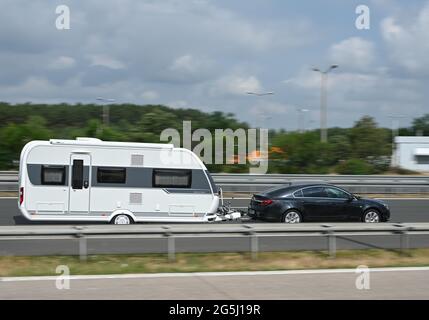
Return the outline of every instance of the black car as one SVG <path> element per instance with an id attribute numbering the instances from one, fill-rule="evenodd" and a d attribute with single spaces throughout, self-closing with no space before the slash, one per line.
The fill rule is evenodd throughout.
<path id="1" fill-rule="evenodd" d="M 388 205 L 380 200 L 366 199 L 356 196 L 345 190 L 336 186 L 327 184 L 300 184 L 274 188 L 262 193 L 253 195 L 248 211 L 248 215 L 252 218 L 263 220 L 274 221 L 289 223 L 309 222 L 342 221 L 357 221 L 371 223 L 384 222 L 389 220 L 390 216 L 390 211 Z"/>

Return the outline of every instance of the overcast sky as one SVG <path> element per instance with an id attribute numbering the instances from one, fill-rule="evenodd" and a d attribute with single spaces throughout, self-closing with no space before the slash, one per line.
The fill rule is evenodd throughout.
<path id="1" fill-rule="evenodd" d="M 137 104 L 165 104 L 172 107 L 189 107 L 207 111 L 234 112 L 238 118 L 256 126 L 264 125 L 273 128 L 297 129 L 299 107 L 310 110 L 305 114 L 305 127 L 312 128 L 319 126 L 320 75 L 311 71 L 312 67 L 327 68 L 331 63 L 341 66 L 329 75 L 328 126 L 349 127 L 363 115 L 371 115 L 383 126 L 391 126 L 389 115 L 403 115 L 401 126 L 408 125 L 412 119 L 429 112 L 429 1 L 370 0 L 362 1 L 343 0 L 301 1 L 267 0 L 116 0 L 84 1 L 0 0 L 0 101 L 15 102 L 93 102 L 99 96 Z M 358 30 L 355 26 L 356 8 L 360 3 L 370 7 L 370 30 Z M 57 5 L 68 5 L 71 12 L 70 30 L 58 30 L 55 25 Z M 274 95 L 261 97 L 246 95 L 247 91 L 275 91 Z"/>

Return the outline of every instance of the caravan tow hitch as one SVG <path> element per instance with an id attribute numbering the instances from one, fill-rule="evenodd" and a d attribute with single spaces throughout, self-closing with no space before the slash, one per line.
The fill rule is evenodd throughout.
<path id="1" fill-rule="evenodd" d="M 231 209 L 230 205 L 232 204 L 229 201 L 227 205 L 222 205 L 221 208 L 220 206 L 216 215 L 216 219 L 213 221 L 220 221 L 237 220 L 241 218 L 241 212 Z"/>

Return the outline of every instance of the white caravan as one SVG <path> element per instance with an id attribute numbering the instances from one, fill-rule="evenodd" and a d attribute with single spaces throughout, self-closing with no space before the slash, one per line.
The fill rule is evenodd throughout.
<path id="1" fill-rule="evenodd" d="M 78 138 L 74 140 L 33 141 L 26 144 L 21 153 L 19 175 L 19 208 L 27 219 L 35 221 L 101 221 L 119 224 L 129 224 L 135 222 L 196 222 L 219 221 L 219 193 L 214 182 L 202 161 L 192 152 L 183 148 L 176 148 L 170 144 L 133 143 L 123 142 L 106 142 L 92 138 Z"/>

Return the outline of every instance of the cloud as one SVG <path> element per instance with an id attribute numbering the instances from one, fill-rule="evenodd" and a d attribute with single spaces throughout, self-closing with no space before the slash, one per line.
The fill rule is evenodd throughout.
<path id="1" fill-rule="evenodd" d="M 342 41 L 331 46 L 330 51 L 330 57 L 332 62 L 341 66 L 345 66 L 349 69 L 363 70 L 368 68 L 372 64 L 374 60 L 375 52 L 374 44 L 372 42 L 363 39 L 359 37 L 352 37 Z"/>
<path id="2" fill-rule="evenodd" d="M 320 74 L 315 72 L 311 70 L 310 66 L 301 69 L 296 75 L 285 80 L 283 82 L 285 85 L 290 86 L 298 87 L 307 89 L 311 89 L 320 88 Z"/>
<path id="3" fill-rule="evenodd" d="M 189 54 L 186 54 L 175 59 L 170 68 L 173 72 L 174 71 L 182 72 L 190 74 L 194 74 L 201 71 L 206 69 L 211 66 L 211 61 L 210 61 L 206 59 L 199 59 Z"/>
<path id="4" fill-rule="evenodd" d="M 400 23 L 396 17 L 386 17 L 381 23 L 381 32 L 384 40 L 387 45 L 390 59 L 399 66 L 412 73 L 419 74 L 429 74 L 429 2 L 426 3 L 415 18 L 407 20 L 401 17 Z"/>
<path id="5" fill-rule="evenodd" d="M 249 110 L 249 113 L 255 116 L 259 117 L 263 116 L 267 119 L 273 120 L 273 117 L 280 116 L 286 114 L 290 112 L 295 112 L 296 107 L 289 104 L 281 103 L 275 101 L 271 101 L 258 99 L 253 99 L 253 103 Z"/>
<path id="6" fill-rule="evenodd" d="M 0 12 L 0 41 L 2 45 L 0 52 L 0 83 L 21 83 L 32 75 L 53 81 L 63 82 L 70 78 L 81 77 L 83 85 L 104 86 L 107 82 L 127 81 L 131 84 L 137 82 L 151 86 L 155 83 L 162 84 L 162 97 L 167 92 L 174 92 L 167 101 L 181 99 L 173 95 L 179 92 L 192 94 L 190 85 L 200 86 L 201 82 L 214 82 L 221 77 L 261 56 L 267 57 L 301 46 L 308 41 L 310 24 L 302 19 L 256 19 L 221 2 L 211 1 L 166 0 L 161 2 L 148 0 L 123 0 L 87 1 L 79 3 L 64 1 L 71 8 L 71 29 L 59 31 L 55 27 L 55 8 L 57 4 L 53 1 L 35 1 L 24 5 L 24 0 L 8 1 Z M 55 97 L 59 92 L 51 92 L 47 97 Z M 20 60 L 16 67 L 11 67 L 16 60 Z"/>
<path id="7" fill-rule="evenodd" d="M 370 72 L 333 72 L 329 74 L 327 86 L 329 96 L 339 96 L 344 100 L 343 104 L 346 105 L 348 101 L 352 100 L 377 102 L 382 100 L 387 101 L 402 101 L 415 102 L 423 97 L 419 92 L 421 88 L 418 80 L 405 78 L 396 77 L 386 72 L 383 68 L 379 69 L 375 69 Z M 303 90 L 315 97 L 318 97 L 321 83 L 320 74 L 307 69 L 302 69 L 297 75 L 284 81 L 285 85 Z"/>
<path id="8" fill-rule="evenodd" d="M 91 66 L 100 66 L 115 70 L 123 69 L 127 68 L 126 67 L 124 63 L 109 56 L 104 54 L 94 54 L 88 56 L 91 61 Z"/>
<path id="9" fill-rule="evenodd" d="M 66 69 L 74 67 L 76 63 L 75 59 L 71 58 L 73 57 L 64 56 L 60 56 L 51 62 L 48 67 L 52 69 L 57 69 L 55 70 L 62 69 Z"/>
<path id="10" fill-rule="evenodd" d="M 310 109 L 317 120 L 320 101 L 320 75 L 310 70 L 315 65 L 321 67 L 337 62 L 341 67 L 329 74 L 328 102 L 329 106 L 329 124 L 344 126 L 352 124 L 361 114 L 374 115 L 381 124 L 390 125 L 385 114 L 406 111 L 417 116 L 427 111 L 429 76 L 428 22 L 429 2 L 406 5 L 396 0 L 370 0 L 372 24 L 370 32 L 349 32 L 345 25 L 353 27 L 353 19 L 330 19 L 344 14 L 344 6 L 334 3 L 330 9 L 331 15 L 318 14 L 324 6 L 311 3 L 315 10 L 308 10 L 309 2 L 268 1 L 249 4 L 245 1 L 209 0 L 123 0 L 65 1 L 71 8 L 71 30 L 60 31 L 55 28 L 55 0 L 33 1 L 6 1 L 0 12 L 0 88 L 2 100 L 13 102 L 93 102 L 96 96 L 112 97 L 121 102 L 171 104 L 176 107 L 193 107 L 210 112 L 217 110 L 236 113 L 238 119 L 251 123 L 261 118 L 250 112 L 255 108 L 271 116 L 271 127 L 296 129 L 296 109 L 286 107 L 295 105 Z M 246 91 L 275 91 L 275 95 L 264 97 L 249 97 Z M 378 30 L 374 25 L 380 18 L 384 18 Z"/>
<path id="11" fill-rule="evenodd" d="M 155 91 L 149 90 L 148 91 L 144 91 L 141 95 L 141 97 L 145 100 L 155 100 L 159 98 L 159 94 Z"/>
<path id="12" fill-rule="evenodd" d="M 247 76 L 229 75 L 218 79 L 212 91 L 213 95 L 223 94 L 232 95 L 239 95 L 243 96 L 248 92 L 258 92 L 262 91 L 262 88 L 260 82 L 256 76 Z"/>
<path id="13" fill-rule="evenodd" d="M 163 80 L 179 83 L 191 83 L 201 81 L 213 77 L 213 68 L 214 64 L 213 61 L 207 58 L 197 57 L 193 55 L 189 54 L 185 54 L 175 58 L 167 70 L 161 72 L 160 76 Z"/>

